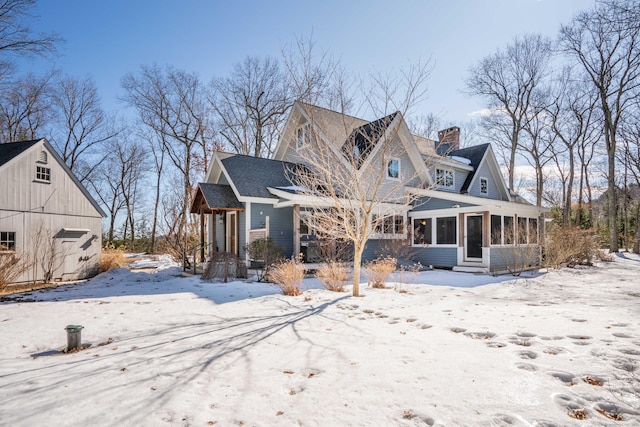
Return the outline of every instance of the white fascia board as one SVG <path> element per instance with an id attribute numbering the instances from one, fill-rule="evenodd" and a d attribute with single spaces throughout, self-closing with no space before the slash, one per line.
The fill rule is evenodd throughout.
<path id="1" fill-rule="evenodd" d="M 513 200 L 512 199 L 510 190 L 505 181 L 494 153 L 491 144 L 487 151 L 491 151 L 491 156 L 493 167 L 498 176 L 499 180 L 499 184 L 501 185 L 504 192 L 509 201 Z"/>
<path id="2" fill-rule="evenodd" d="M 475 169 L 470 165 L 463 163 L 440 156 L 433 156 L 429 158 L 434 165 L 440 165 L 468 171 L 472 171 Z"/>
<path id="3" fill-rule="evenodd" d="M 298 114 L 302 109 L 298 101 L 295 101 L 288 116 L 283 128 L 282 137 L 279 139 L 274 151 L 273 158 L 275 160 L 283 160 L 284 156 L 291 141 L 285 138 L 288 128 L 292 126 L 291 124 L 294 119 L 294 117 L 297 110 Z"/>
<path id="4" fill-rule="evenodd" d="M 448 200 L 456 202 L 475 204 L 478 206 L 485 206 L 489 208 L 506 208 L 512 211 L 520 211 L 530 213 L 545 213 L 550 212 L 550 208 L 540 207 L 532 205 L 526 205 L 509 201 L 504 201 L 473 196 L 428 189 L 408 188 L 407 191 L 416 195 Z"/>

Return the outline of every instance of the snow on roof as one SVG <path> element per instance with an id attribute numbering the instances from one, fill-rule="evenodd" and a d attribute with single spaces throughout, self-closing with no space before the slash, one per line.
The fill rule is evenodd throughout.
<path id="1" fill-rule="evenodd" d="M 452 160 L 457 161 L 461 163 L 463 163 L 469 165 L 472 163 L 471 160 L 463 157 L 453 155 L 447 157 L 451 159 Z"/>

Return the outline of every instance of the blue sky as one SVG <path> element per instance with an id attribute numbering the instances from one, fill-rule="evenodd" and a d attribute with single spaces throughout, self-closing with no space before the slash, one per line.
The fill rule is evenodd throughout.
<path id="1" fill-rule="evenodd" d="M 434 113 L 440 115 L 446 124 L 462 123 L 483 106 L 479 100 L 469 98 L 460 92 L 469 67 L 486 55 L 505 45 L 517 34 L 536 31 L 555 38 L 560 24 L 568 22 L 577 11 L 591 7 L 593 0 L 455 0 L 369 1 L 327 0 L 320 2 L 291 1 L 137 0 L 40 0 L 36 13 L 40 16 L 35 26 L 38 30 L 58 32 L 66 41 L 55 64 L 66 73 L 82 77 L 89 74 L 95 79 L 106 111 L 124 110 L 117 100 L 121 92 L 120 81 L 124 74 L 137 71 L 142 64 L 167 64 L 198 74 L 207 83 L 213 76 L 226 76 L 233 64 L 248 56 L 279 56 L 282 46 L 295 42 L 296 37 L 313 35 L 318 47 L 334 54 L 350 72 L 364 77 L 372 69 L 385 72 L 421 59 L 433 58 L 435 66 L 428 84 L 430 96 L 414 112 L 420 114 Z M 51 65 L 38 60 L 24 62 L 22 70 L 39 73 Z"/>

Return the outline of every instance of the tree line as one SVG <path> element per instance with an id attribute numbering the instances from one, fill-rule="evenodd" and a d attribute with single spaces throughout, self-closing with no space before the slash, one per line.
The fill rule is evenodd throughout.
<path id="1" fill-rule="evenodd" d="M 126 121 L 104 111 L 94 79 L 69 75 L 58 69 L 38 74 L 16 74 L 14 59 L 32 55 L 55 57 L 62 40 L 54 34 L 35 34 L 31 29 L 34 0 L 7 0 L 0 5 L 0 125 L 0 142 L 47 137 L 80 180 L 92 191 L 109 215 L 105 236 L 107 242 L 125 241 L 130 247 L 143 242 L 145 251 L 170 250 L 177 254 L 196 243 L 195 221 L 189 211 L 194 186 L 204 175 L 214 149 L 267 158 L 272 155 L 294 99 L 351 114 L 366 112 L 377 118 L 399 110 L 407 117 L 414 132 L 432 138 L 444 120 L 436 116 L 412 116 L 411 109 L 424 99 L 432 61 L 418 61 L 392 73 L 355 76 L 328 52 L 319 51 L 312 38 L 301 38 L 281 49 L 280 57 L 248 57 L 234 65 L 229 75 L 203 78 L 197 74 L 168 65 L 148 64 L 122 77 L 120 102 L 134 114 Z M 463 84 L 467 93 L 485 101 L 486 113 L 475 123 L 465 123 L 463 144 L 479 139 L 491 141 L 508 173 L 508 187 L 515 190 L 515 167 L 524 161 L 535 170 L 535 204 L 554 206 L 559 221 L 589 228 L 599 222 L 593 211 L 593 180 L 602 177 L 607 181 L 607 208 L 602 227 L 608 231 L 608 245 L 612 251 L 627 243 L 620 233 L 635 234 L 636 247 L 640 239 L 640 205 L 628 190 L 640 186 L 640 91 L 640 1 L 600 0 L 562 26 L 555 40 L 536 34 L 519 35 L 471 67 Z"/>

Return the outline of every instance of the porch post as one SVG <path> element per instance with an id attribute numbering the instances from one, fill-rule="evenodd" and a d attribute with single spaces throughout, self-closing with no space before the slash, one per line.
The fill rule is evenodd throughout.
<path id="1" fill-rule="evenodd" d="M 298 257 L 301 252 L 300 241 L 300 204 L 295 204 L 293 208 L 293 237 L 294 241 L 293 243 L 294 253 L 294 257 Z"/>
<path id="2" fill-rule="evenodd" d="M 201 246 L 200 250 L 201 258 L 201 262 L 204 262 L 205 258 L 205 244 L 204 246 L 205 240 L 205 214 L 204 214 L 201 209 L 200 216 L 200 242 Z"/>
<path id="3" fill-rule="evenodd" d="M 211 214 L 210 218 L 209 229 L 209 235 L 210 237 L 209 242 L 211 246 L 211 248 L 210 253 L 215 252 L 217 252 L 218 248 L 217 247 L 217 235 L 216 231 L 217 227 L 217 214 L 214 210 Z"/>

